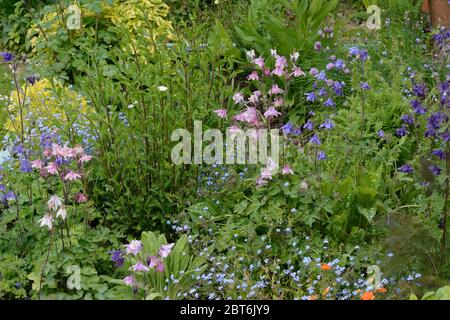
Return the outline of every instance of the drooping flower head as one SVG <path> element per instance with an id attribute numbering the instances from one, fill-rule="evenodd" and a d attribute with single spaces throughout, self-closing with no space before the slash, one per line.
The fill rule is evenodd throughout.
<path id="1" fill-rule="evenodd" d="M 225 109 L 218 109 L 213 111 L 215 112 L 213 113 L 216 113 L 218 117 L 222 118 L 222 119 L 227 117 L 227 110 Z"/>
<path id="2" fill-rule="evenodd" d="M 127 254 L 131 254 L 135 256 L 142 250 L 142 242 L 139 240 L 133 240 L 127 245 L 126 246 L 126 252 Z"/>
<path id="3" fill-rule="evenodd" d="M 50 230 L 52 229 L 53 217 L 51 214 L 47 213 L 43 216 L 44 217 L 37 221 L 40 223 L 40 227 L 44 227 L 45 226 Z"/>
<path id="4" fill-rule="evenodd" d="M 47 203 L 48 207 L 49 210 L 53 210 L 55 211 L 61 207 L 63 203 L 61 198 L 60 197 L 56 195 L 52 195 Z"/>
<path id="5" fill-rule="evenodd" d="M 282 174 L 285 175 L 289 175 L 287 174 L 291 175 L 295 172 L 293 170 L 288 164 L 285 164 L 282 170 Z"/>
<path id="6" fill-rule="evenodd" d="M 170 243 L 172 244 L 162 245 L 161 246 L 158 253 L 161 258 L 166 258 L 170 253 L 172 249 L 175 244 L 174 243 Z"/>

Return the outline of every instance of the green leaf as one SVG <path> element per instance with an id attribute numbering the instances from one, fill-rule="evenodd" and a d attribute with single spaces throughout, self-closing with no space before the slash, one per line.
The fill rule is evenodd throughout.
<path id="1" fill-rule="evenodd" d="M 372 207 L 373 208 L 368 209 L 358 206 L 358 209 L 361 214 L 366 218 L 369 223 L 371 223 L 376 215 L 377 211 L 376 208 Z"/>

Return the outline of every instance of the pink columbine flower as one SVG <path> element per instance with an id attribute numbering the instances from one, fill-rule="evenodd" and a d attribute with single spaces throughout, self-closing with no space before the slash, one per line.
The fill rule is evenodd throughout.
<path id="1" fill-rule="evenodd" d="M 255 90 L 251 96 L 250 95 L 249 102 L 250 102 L 254 104 L 257 104 L 259 101 L 259 99 L 261 95 L 261 91 L 257 90 L 256 91 Z"/>
<path id="2" fill-rule="evenodd" d="M 48 173 L 46 169 L 45 168 L 41 168 L 43 169 L 40 169 L 39 174 L 42 178 L 46 178 L 48 177 Z"/>
<path id="3" fill-rule="evenodd" d="M 52 229 L 53 217 L 51 214 L 47 213 L 38 221 L 40 223 L 40 227 L 48 226 L 46 227 L 50 230 Z"/>
<path id="4" fill-rule="evenodd" d="M 75 151 L 73 149 L 66 146 L 63 147 L 58 149 L 57 153 L 56 155 L 64 158 L 65 159 L 73 158 L 75 155 Z"/>
<path id="5" fill-rule="evenodd" d="M 84 203 L 88 201 L 86 200 L 88 200 L 86 195 L 82 193 L 81 194 L 80 192 L 75 194 L 75 201 L 78 203 Z"/>
<path id="6" fill-rule="evenodd" d="M 284 175 L 288 175 L 288 174 L 292 175 L 294 173 L 291 167 L 287 164 L 285 164 L 282 170 L 282 174 Z"/>
<path id="7" fill-rule="evenodd" d="M 278 56 L 277 55 L 276 60 L 275 66 L 278 67 L 284 68 L 287 67 L 287 61 L 286 57 L 282 56 Z"/>
<path id="8" fill-rule="evenodd" d="M 57 156 L 59 156 L 59 153 L 61 149 L 61 146 L 57 145 L 59 144 L 53 143 L 52 144 L 52 148 L 51 146 L 52 154 L 52 155 L 56 157 Z"/>
<path id="9" fill-rule="evenodd" d="M 244 97 L 242 93 L 238 92 L 233 95 L 233 98 L 232 98 L 235 103 L 235 104 L 239 104 L 243 102 L 244 102 Z"/>
<path id="10" fill-rule="evenodd" d="M 45 168 L 49 174 L 54 175 L 58 174 L 58 167 L 56 163 L 54 162 L 49 162 L 46 168 Z"/>
<path id="11" fill-rule="evenodd" d="M 214 111 L 217 115 L 218 117 L 222 118 L 222 119 L 227 117 L 227 110 L 223 108 L 221 109 L 214 110 Z"/>
<path id="12" fill-rule="evenodd" d="M 156 267 L 156 271 L 161 273 L 164 272 L 164 265 L 161 261 L 160 263 L 158 263 Z"/>
<path id="13" fill-rule="evenodd" d="M 255 71 L 254 71 L 249 75 L 248 75 L 247 79 L 250 81 L 259 81 L 260 79 L 257 72 Z"/>
<path id="14" fill-rule="evenodd" d="M 61 198 L 60 197 L 56 195 L 52 195 L 48 201 L 47 204 L 49 210 L 56 210 L 61 207 L 63 203 Z"/>
<path id="15" fill-rule="evenodd" d="M 295 68 L 294 66 L 293 72 L 289 75 L 296 77 L 304 76 L 306 75 L 305 72 L 303 72 L 301 68 L 297 66 Z"/>
<path id="16" fill-rule="evenodd" d="M 242 130 L 235 125 L 233 125 L 228 128 L 228 132 L 231 134 L 236 134 L 240 132 Z"/>
<path id="17" fill-rule="evenodd" d="M 81 176 L 81 175 L 77 173 L 72 171 L 71 169 L 66 175 L 65 174 L 64 180 L 69 181 L 74 181 L 82 177 Z"/>
<path id="18" fill-rule="evenodd" d="M 175 244 L 174 243 L 170 243 L 172 244 L 162 245 L 161 246 L 159 250 L 159 256 L 162 258 L 166 258 L 170 253 L 172 249 Z"/>
<path id="19" fill-rule="evenodd" d="M 269 91 L 268 93 L 271 97 L 271 95 L 280 94 L 284 93 L 284 90 L 283 90 L 276 84 L 275 83 Z"/>
<path id="20" fill-rule="evenodd" d="M 32 168 L 39 169 L 39 170 L 43 168 L 43 164 L 42 160 L 33 160 L 35 161 L 31 161 L 31 166 Z"/>
<path id="21" fill-rule="evenodd" d="M 282 66 L 276 66 L 274 70 L 273 70 L 271 74 L 273 74 L 281 77 L 282 76 L 284 75 L 284 67 Z"/>
<path id="22" fill-rule="evenodd" d="M 77 155 L 81 155 L 85 154 L 84 149 L 81 147 L 83 146 L 77 145 L 72 149 L 75 154 Z"/>
<path id="23" fill-rule="evenodd" d="M 157 257 L 153 256 L 152 255 L 149 259 L 149 263 L 148 263 L 150 268 L 155 268 L 156 266 L 156 271 L 159 272 L 163 272 L 164 270 L 164 266 L 162 262 Z"/>
<path id="24" fill-rule="evenodd" d="M 259 101 L 259 95 L 256 95 L 255 93 L 253 94 L 249 97 L 249 102 L 255 104 L 257 104 Z M 257 92 L 259 92 L 258 90 Z"/>
<path id="25" fill-rule="evenodd" d="M 138 240 L 133 240 L 127 245 L 126 246 L 126 252 L 127 254 L 131 254 L 135 256 L 141 251 L 142 247 L 142 242 Z"/>
<path id="26" fill-rule="evenodd" d="M 326 70 L 331 70 L 336 66 L 332 63 L 328 63 L 326 66 Z"/>
<path id="27" fill-rule="evenodd" d="M 272 178 L 273 173 L 267 168 L 263 168 L 261 172 L 261 173 L 260 177 L 265 180 L 271 180 Z"/>
<path id="28" fill-rule="evenodd" d="M 271 72 L 269 68 L 264 68 L 264 76 L 269 77 L 271 76 Z"/>
<path id="29" fill-rule="evenodd" d="M 258 124 L 258 120 L 256 108 L 252 107 L 248 107 L 245 111 L 235 116 L 234 119 L 237 121 L 243 121 L 248 123 L 254 126 L 257 126 Z"/>
<path id="30" fill-rule="evenodd" d="M 134 286 L 135 284 L 135 280 L 133 276 L 128 276 L 124 278 L 123 281 L 127 286 Z"/>
<path id="31" fill-rule="evenodd" d="M 264 58 L 260 56 L 260 57 L 257 58 L 253 60 L 253 64 L 254 62 L 260 69 L 264 69 L 265 63 L 265 62 Z"/>
<path id="32" fill-rule="evenodd" d="M 256 185 L 259 187 L 267 185 L 268 182 L 260 177 L 258 177 L 256 181 Z"/>
<path id="33" fill-rule="evenodd" d="M 139 262 L 134 265 L 130 267 L 130 270 L 132 270 L 136 272 L 142 271 L 147 272 L 150 270 L 150 269 L 140 262 Z"/>
<path id="34" fill-rule="evenodd" d="M 61 216 L 62 220 L 65 220 L 67 216 L 67 212 L 64 206 L 61 206 L 56 215 L 57 219 L 60 215 Z"/>
<path id="35" fill-rule="evenodd" d="M 282 97 L 278 97 L 280 98 L 275 99 L 273 103 L 274 107 L 280 107 L 284 105 L 284 99 Z"/>
<path id="36" fill-rule="evenodd" d="M 267 111 L 264 113 L 264 117 L 269 118 L 273 117 L 277 117 L 277 116 L 281 115 L 281 113 L 277 111 L 274 107 L 270 106 L 272 107 L 269 107 Z"/>
<path id="37" fill-rule="evenodd" d="M 92 158 L 92 156 L 88 155 L 84 153 L 83 153 L 79 159 L 78 162 L 81 164 L 85 163 L 91 160 Z"/>
<path id="38" fill-rule="evenodd" d="M 254 126 L 258 126 L 259 124 L 258 119 L 257 112 L 256 108 L 252 107 L 248 107 L 246 112 L 245 113 L 245 121 L 251 125 Z"/>
<path id="39" fill-rule="evenodd" d="M 43 153 L 43 155 L 47 158 L 51 157 L 52 155 L 52 150 L 50 148 L 46 148 Z"/>

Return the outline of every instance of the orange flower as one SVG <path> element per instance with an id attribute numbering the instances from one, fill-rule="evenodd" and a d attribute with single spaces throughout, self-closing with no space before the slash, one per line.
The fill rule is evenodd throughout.
<path id="1" fill-rule="evenodd" d="M 387 291 L 387 289 L 382 287 L 380 288 L 378 288 L 377 287 L 376 292 L 382 293 L 386 293 Z"/>
<path id="2" fill-rule="evenodd" d="M 327 287 L 327 288 L 323 290 L 322 295 L 324 297 L 329 293 L 330 289 L 330 287 Z"/>
<path id="3" fill-rule="evenodd" d="M 315 295 L 311 295 L 313 296 L 309 296 L 309 300 L 316 300 L 319 298 Z"/>
<path id="4" fill-rule="evenodd" d="M 330 265 L 326 264 L 322 264 L 320 267 L 322 270 L 327 271 L 325 270 L 330 270 L 332 267 Z"/>
<path id="5" fill-rule="evenodd" d="M 365 292 L 361 297 L 361 300 L 374 300 L 375 298 L 375 296 L 372 291 L 367 291 L 369 292 Z"/>

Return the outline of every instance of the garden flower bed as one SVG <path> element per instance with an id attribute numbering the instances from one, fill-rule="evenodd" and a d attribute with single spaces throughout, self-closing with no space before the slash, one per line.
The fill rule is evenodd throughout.
<path id="1" fill-rule="evenodd" d="M 420 1 L 370 1 L 270 0 L 179 1 L 175 0 L 96 0 L 77 3 L 70 1 L 0 1 L 0 99 L 0 300 L 28 299 L 245 300 L 331 300 L 450 299 L 449 199 L 450 191 L 450 114 L 449 29 L 431 26 Z"/>

